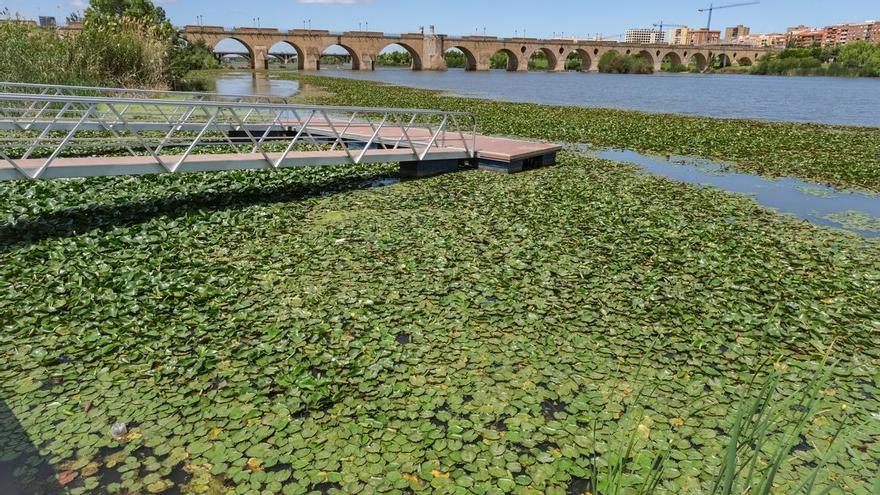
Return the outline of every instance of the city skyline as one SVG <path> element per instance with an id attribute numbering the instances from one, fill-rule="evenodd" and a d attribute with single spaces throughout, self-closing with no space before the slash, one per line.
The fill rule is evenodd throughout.
<path id="1" fill-rule="evenodd" d="M 500 36 L 526 35 L 533 37 L 621 37 L 630 28 L 648 28 L 661 20 L 667 24 L 683 24 L 696 28 L 705 27 L 706 18 L 696 10 L 709 5 L 709 0 L 683 0 L 673 7 L 646 0 L 622 0 L 615 3 L 613 9 L 602 8 L 605 4 L 595 1 L 574 2 L 558 0 L 548 0 L 536 9 L 533 3 L 520 0 L 512 0 L 499 7 L 496 2 L 475 3 L 458 0 L 447 0 L 439 10 L 414 9 L 407 0 L 265 0 L 258 5 L 250 4 L 246 10 L 242 3 L 230 0 L 207 1 L 187 0 L 162 0 L 154 2 L 164 8 L 175 25 L 197 24 L 220 25 L 225 27 L 258 25 L 283 29 L 299 28 L 310 25 L 315 29 L 350 30 L 366 30 L 390 32 L 416 31 L 419 26 L 435 25 L 438 32 L 446 34 L 465 34 L 484 33 Z M 713 29 L 722 30 L 727 27 L 743 24 L 751 27 L 753 32 L 783 32 L 787 27 L 797 25 L 818 26 L 880 18 L 875 2 L 856 0 L 837 3 L 833 13 L 818 5 L 810 6 L 795 0 L 764 0 L 761 4 L 717 11 L 713 15 Z M 10 12 L 24 17 L 55 16 L 61 24 L 69 13 L 85 9 L 87 1 L 10 0 L 5 3 Z M 470 13 L 466 16 L 462 15 L 464 8 Z"/>

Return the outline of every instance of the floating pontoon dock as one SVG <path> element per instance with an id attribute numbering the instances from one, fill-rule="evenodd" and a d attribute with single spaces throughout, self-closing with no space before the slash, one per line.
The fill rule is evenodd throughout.
<path id="1" fill-rule="evenodd" d="M 39 179 L 238 170 L 390 162 L 400 162 L 403 176 L 421 177 L 454 170 L 467 163 L 496 171 L 511 172 L 552 164 L 561 147 L 557 145 L 478 135 L 476 119 L 471 113 L 425 110 L 294 105 L 259 97 L 205 93 L 176 93 L 135 90 L 0 83 L 0 150 L 0 180 Z"/>

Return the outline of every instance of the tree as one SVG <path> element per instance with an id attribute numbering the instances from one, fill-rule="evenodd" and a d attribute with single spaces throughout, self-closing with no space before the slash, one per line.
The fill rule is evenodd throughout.
<path id="1" fill-rule="evenodd" d="M 445 60 L 448 68 L 466 68 L 466 58 L 464 53 L 458 50 L 449 50 L 444 55 Z"/>
<path id="2" fill-rule="evenodd" d="M 165 22 L 167 19 L 164 9 L 157 7 L 149 0 L 91 0 L 90 5 L 86 10 L 86 17 L 93 16 L 116 18 L 126 17 L 130 18 L 147 19 L 157 23 Z"/>
<path id="3" fill-rule="evenodd" d="M 171 44 L 176 44 L 179 40 L 179 35 L 167 18 L 166 13 L 161 7 L 156 7 L 151 0 L 92 0 L 84 15 L 86 28 L 90 24 L 107 25 L 109 20 L 133 20 L 141 23 L 148 30 L 150 34 L 166 40 Z"/>

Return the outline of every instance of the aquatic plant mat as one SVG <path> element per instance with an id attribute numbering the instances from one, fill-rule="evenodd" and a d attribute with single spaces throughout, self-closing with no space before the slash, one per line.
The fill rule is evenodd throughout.
<path id="1" fill-rule="evenodd" d="M 401 107 L 470 111 L 477 115 L 482 134 L 544 139 L 554 142 L 587 143 L 599 147 L 614 147 L 649 152 L 699 156 L 732 163 L 738 171 L 772 177 L 788 176 L 840 187 L 880 192 L 880 115 L 877 127 L 869 128 L 742 120 L 729 120 L 677 115 L 650 114 L 632 111 L 500 102 L 470 98 L 444 96 L 442 91 L 411 88 L 358 80 L 307 75 L 294 72 L 278 72 L 276 77 L 299 80 L 305 92 L 302 98 L 312 103 L 373 106 L 395 105 Z"/>
<path id="2" fill-rule="evenodd" d="M 562 153 L 558 166 L 512 176 L 473 171 L 372 189 L 368 186 L 396 175 L 397 165 L 0 184 L 0 446 L 0 487 L 60 486 L 72 493 L 410 493 L 634 493 L 647 482 L 656 483 L 653 493 L 707 493 L 721 472 L 734 424 L 750 424 L 736 411 L 752 394 L 747 384 L 777 375 L 776 420 L 767 426 L 768 449 L 755 469 L 767 469 L 774 445 L 785 445 L 773 492 L 786 493 L 818 470 L 816 487 L 870 494 L 880 460 L 880 345 L 880 252 L 877 242 L 788 219 L 743 198 L 639 174 L 635 167 Z M 822 368 L 832 371 L 815 395 L 818 407 L 807 409 L 796 399 Z M 799 415 L 806 417 L 788 449 L 781 436 Z"/>

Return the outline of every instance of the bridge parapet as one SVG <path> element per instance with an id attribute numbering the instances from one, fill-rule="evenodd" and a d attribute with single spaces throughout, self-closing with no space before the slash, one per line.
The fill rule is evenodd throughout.
<path id="1" fill-rule="evenodd" d="M 347 31 L 342 33 L 343 36 L 350 36 L 364 38 L 381 38 L 386 37 L 386 34 L 382 32 L 368 31 Z"/>
<path id="2" fill-rule="evenodd" d="M 276 28 L 260 28 L 242 27 L 240 28 L 235 28 L 234 31 L 236 32 L 249 34 L 268 35 L 275 35 L 281 32 Z"/>
<path id="3" fill-rule="evenodd" d="M 288 35 L 299 36 L 327 36 L 332 33 L 328 30 L 317 30 L 301 29 L 292 29 L 288 31 Z"/>

